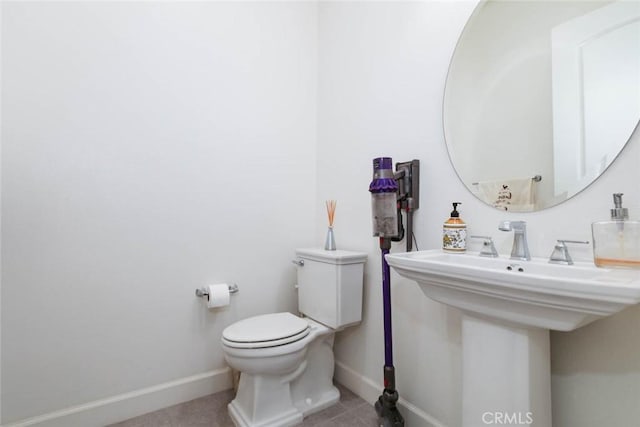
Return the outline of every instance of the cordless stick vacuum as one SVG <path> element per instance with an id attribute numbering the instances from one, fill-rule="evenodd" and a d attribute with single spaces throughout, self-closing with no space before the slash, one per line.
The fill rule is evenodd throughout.
<path id="1" fill-rule="evenodd" d="M 380 427 L 404 427 L 404 420 L 397 407 L 399 395 L 395 387 L 395 370 L 393 364 L 391 311 L 390 268 L 384 256 L 389 253 L 392 241 L 400 241 L 404 234 L 404 229 L 399 221 L 402 216 L 398 214 L 399 207 L 398 198 L 398 185 L 394 177 L 391 158 L 381 157 L 373 160 L 373 179 L 369 187 L 372 197 L 372 209 L 373 235 L 379 237 L 382 260 L 384 335 L 385 353 L 384 376 L 384 388 L 382 394 L 375 403 Z"/>

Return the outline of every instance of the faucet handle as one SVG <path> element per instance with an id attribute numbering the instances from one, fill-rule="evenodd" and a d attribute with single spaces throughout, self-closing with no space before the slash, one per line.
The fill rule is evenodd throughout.
<path id="1" fill-rule="evenodd" d="M 553 251 L 548 262 L 550 263 L 561 264 L 573 265 L 573 261 L 569 253 L 566 243 L 585 244 L 589 244 L 589 241 L 583 241 L 562 239 L 558 239 Z"/>
<path id="2" fill-rule="evenodd" d="M 488 236 L 472 235 L 469 237 L 476 239 L 483 239 L 483 247 L 478 256 L 491 257 L 496 258 L 499 256 L 494 244 L 492 237 Z"/>
<path id="3" fill-rule="evenodd" d="M 563 239 L 559 239 L 556 241 L 560 244 L 570 243 L 581 244 L 588 244 L 591 242 L 587 241 L 571 240 Z"/>

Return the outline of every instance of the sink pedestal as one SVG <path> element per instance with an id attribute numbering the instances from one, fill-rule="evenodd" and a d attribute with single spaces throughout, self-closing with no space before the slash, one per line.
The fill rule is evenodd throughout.
<path id="1" fill-rule="evenodd" d="M 549 329 L 528 329 L 493 320 L 486 320 L 463 313 L 462 328 L 463 366 L 463 427 L 473 427 L 496 424 L 551 427 L 550 351 Z"/>

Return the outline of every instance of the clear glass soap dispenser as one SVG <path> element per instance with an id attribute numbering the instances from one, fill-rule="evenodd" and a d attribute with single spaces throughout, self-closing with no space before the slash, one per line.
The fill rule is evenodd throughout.
<path id="1" fill-rule="evenodd" d="M 594 260 L 596 266 L 610 268 L 640 268 L 640 221 L 630 221 L 627 208 L 622 208 L 622 193 L 613 194 L 614 207 L 611 211 L 611 220 L 595 222 L 592 225 Z"/>

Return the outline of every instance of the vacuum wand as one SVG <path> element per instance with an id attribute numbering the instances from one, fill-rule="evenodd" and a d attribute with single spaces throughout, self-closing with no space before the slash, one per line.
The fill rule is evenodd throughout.
<path id="1" fill-rule="evenodd" d="M 387 367 L 391 367 L 393 370 L 393 354 L 392 335 L 391 312 L 391 306 L 385 304 L 383 307 L 384 330 L 388 331 L 385 335 L 384 343 L 385 345 L 385 366 L 384 387 L 395 389 L 395 378 L 387 378 Z M 391 301 L 390 280 L 390 268 L 385 258 L 386 254 L 389 254 L 390 244 L 390 239 L 381 238 L 380 242 L 382 257 L 383 298 L 384 301 Z"/>

